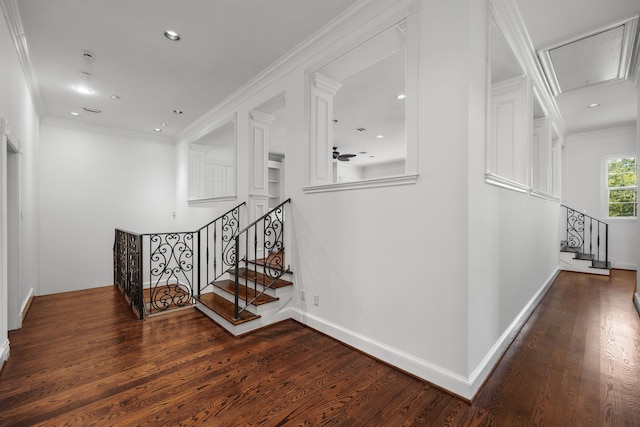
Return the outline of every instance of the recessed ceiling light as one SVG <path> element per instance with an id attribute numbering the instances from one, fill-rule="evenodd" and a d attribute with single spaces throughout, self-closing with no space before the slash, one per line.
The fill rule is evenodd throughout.
<path id="1" fill-rule="evenodd" d="M 93 90 L 85 86 L 73 86 L 73 89 L 77 92 L 84 94 L 92 94 L 93 92 Z"/>
<path id="2" fill-rule="evenodd" d="M 115 95 L 111 95 L 111 99 L 117 100 L 120 99 L 120 96 L 113 94 Z"/>
<path id="3" fill-rule="evenodd" d="M 165 37 L 169 39 L 169 40 L 176 41 L 180 40 L 180 35 L 176 32 L 172 30 L 166 30 L 164 33 Z"/>
<path id="4" fill-rule="evenodd" d="M 183 114 L 183 111 L 179 109 L 175 109 L 172 111 L 176 114 Z"/>
<path id="5" fill-rule="evenodd" d="M 80 113 L 73 111 L 69 113 L 70 115 L 75 116 L 80 116 Z"/>
<path id="6" fill-rule="evenodd" d="M 384 138 L 384 135 L 380 134 L 376 136 L 377 139 L 381 139 Z"/>
<path id="7" fill-rule="evenodd" d="M 406 98 L 406 94 L 399 94 L 395 97 L 397 98 L 395 99 L 402 100 Z"/>
<path id="8" fill-rule="evenodd" d="M 97 114 L 101 113 L 101 110 L 93 108 L 85 107 L 83 107 L 83 110 L 87 112 L 91 112 L 92 113 Z"/>
<path id="9" fill-rule="evenodd" d="M 162 132 L 162 129 L 158 128 L 155 128 L 154 131 L 157 132 Z"/>
<path id="10" fill-rule="evenodd" d="M 593 103 L 591 104 L 590 105 L 589 103 L 588 108 L 594 108 L 600 106 L 600 104 L 598 103 Z"/>
<path id="11" fill-rule="evenodd" d="M 165 127 L 168 125 L 165 123 L 161 123 L 161 126 Z"/>

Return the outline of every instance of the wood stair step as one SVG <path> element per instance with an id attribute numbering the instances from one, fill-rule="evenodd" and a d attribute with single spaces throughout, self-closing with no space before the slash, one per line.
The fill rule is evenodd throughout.
<path id="1" fill-rule="evenodd" d="M 594 260 L 594 256 L 590 254 L 582 253 L 576 253 L 574 259 L 584 260 L 588 260 L 589 261 Z"/>
<path id="2" fill-rule="evenodd" d="M 219 315 L 229 322 L 235 325 L 238 325 L 261 317 L 260 315 L 256 315 L 246 310 L 239 314 L 239 319 L 234 319 L 235 311 L 235 305 L 223 297 L 214 293 L 206 293 L 196 298 L 199 302 Z"/>
<path id="3" fill-rule="evenodd" d="M 594 268 L 607 269 L 611 269 L 611 263 L 609 262 L 593 260 L 592 263 L 592 267 Z"/>
<path id="4" fill-rule="evenodd" d="M 238 275 L 241 277 L 246 278 L 262 285 L 265 286 L 270 283 L 273 279 L 264 276 L 262 273 L 249 269 L 243 267 L 243 268 L 238 269 Z M 278 279 L 270 288 L 275 289 L 288 286 L 292 286 L 294 284 L 292 282 L 282 279 Z M 229 271 L 232 278 L 234 277 L 235 273 L 235 268 Z"/>
<path id="5" fill-rule="evenodd" d="M 232 280 L 222 280 L 211 283 L 216 287 L 232 295 L 235 295 L 235 282 Z M 244 285 L 238 284 L 239 292 L 239 298 L 245 301 L 249 301 L 255 298 L 256 293 L 254 289 L 253 289 Z M 256 300 L 251 303 L 254 305 L 260 305 L 276 301 L 280 298 L 270 296 L 266 294 L 261 294 Z"/>

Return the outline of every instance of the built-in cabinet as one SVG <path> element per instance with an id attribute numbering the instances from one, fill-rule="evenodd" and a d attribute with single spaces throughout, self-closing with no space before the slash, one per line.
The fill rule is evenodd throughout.
<path id="1" fill-rule="evenodd" d="M 272 209 L 282 202 L 283 182 L 283 165 L 282 160 L 268 160 L 268 183 L 269 205 L 269 209 Z"/>

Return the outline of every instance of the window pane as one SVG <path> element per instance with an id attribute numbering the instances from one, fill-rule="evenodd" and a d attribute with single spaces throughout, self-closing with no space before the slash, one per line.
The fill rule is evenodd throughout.
<path id="1" fill-rule="evenodd" d="M 633 189 L 623 190 L 610 190 L 609 195 L 609 203 L 631 202 L 635 202 L 637 199 L 637 190 Z"/>
<path id="2" fill-rule="evenodd" d="M 616 159 L 610 160 L 608 166 L 608 170 L 609 174 L 614 173 L 636 172 L 636 158 L 624 158 L 622 159 Z"/>
<path id="3" fill-rule="evenodd" d="M 609 203 L 609 217 L 637 217 L 637 203 Z"/>
<path id="4" fill-rule="evenodd" d="M 611 187 L 616 187 L 637 186 L 637 174 L 634 172 L 626 172 L 622 173 L 609 173 L 608 186 Z"/>

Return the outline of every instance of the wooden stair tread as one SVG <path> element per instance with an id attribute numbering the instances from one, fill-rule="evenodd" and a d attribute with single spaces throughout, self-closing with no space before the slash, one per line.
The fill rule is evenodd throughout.
<path id="1" fill-rule="evenodd" d="M 607 269 L 611 269 L 611 263 L 609 262 L 593 260 L 592 263 L 592 267 L 594 268 Z"/>
<path id="2" fill-rule="evenodd" d="M 594 256 L 590 254 L 582 253 L 576 253 L 575 258 L 573 259 L 586 260 L 590 261 L 594 259 Z"/>
<path id="3" fill-rule="evenodd" d="M 254 271 L 243 267 L 238 269 L 238 273 L 239 277 L 243 277 L 265 286 L 273 280 L 265 276 L 261 273 L 257 272 L 254 279 Z M 294 284 L 291 282 L 280 278 L 270 288 L 275 289 L 288 286 L 292 286 Z M 229 272 L 233 279 L 235 272 L 235 268 L 229 271 Z"/>
<path id="4" fill-rule="evenodd" d="M 235 309 L 235 305 L 223 297 L 214 293 L 205 293 L 196 298 L 199 302 L 213 311 L 234 325 L 238 325 L 261 317 L 260 315 L 256 315 L 246 310 L 239 314 L 239 319 L 234 319 Z"/>
<path id="5" fill-rule="evenodd" d="M 211 283 L 216 287 L 232 295 L 235 295 L 235 282 L 232 280 L 222 280 Z M 248 288 L 244 285 L 240 284 L 238 285 L 239 291 L 239 298 L 246 301 L 250 301 L 255 297 L 256 293 L 253 288 L 248 287 Z M 276 301 L 280 299 L 266 294 L 261 294 L 256 300 L 251 303 L 254 305 L 260 305 Z M 244 297 L 247 295 L 248 299 Z"/>

